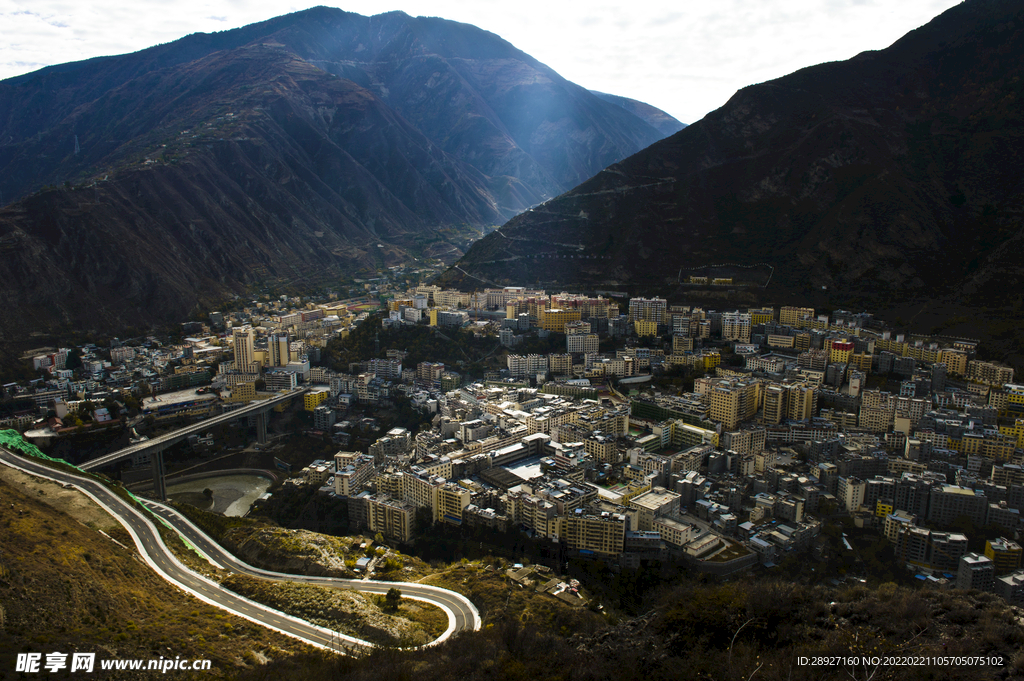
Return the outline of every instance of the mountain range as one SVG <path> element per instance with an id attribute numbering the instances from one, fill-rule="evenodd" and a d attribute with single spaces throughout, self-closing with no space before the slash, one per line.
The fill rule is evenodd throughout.
<path id="1" fill-rule="evenodd" d="M 569 189 L 601 170 L 658 140 L 678 121 L 653 108 L 631 100 L 609 101 L 574 84 L 495 35 L 466 24 L 393 12 L 370 18 L 320 6 L 228 32 L 197 34 L 132 54 L 59 65 L 0 82 L 0 220 L 0 299 L 9 312 L 0 319 L 0 340 L 70 329 L 111 329 L 181 319 L 195 308 L 262 283 L 313 282 L 371 272 L 414 256 L 455 258 L 471 240 L 525 209 Z"/>
<path id="2" fill-rule="evenodd" d="M 971 332 L 974 310 L 984 307 L 1006 323 L 1022 311 L 1024 252 L 1020 221 L 1024 192 L 1019 170 L 1024 151 L 1024 7 L 1008 0 L 967 0 L 881 51 L 865 52 L 847 61 L 819 65 L 740 90 L 725 105 L 677 133 L 610 167 L 568 192 L 514 218 L 497 231 L 478 241 L 442 280 L 448 283 L 477 283 L 464 273 L 495 283 L 517 282 L 552 287 L 605 287 L 686 296 L 713 288 L 690 285 L 690 275 L 733 278 L 735 299 L 809 304 L 821 307 L 862 306 L 892 311 L 910 322 Z"/>

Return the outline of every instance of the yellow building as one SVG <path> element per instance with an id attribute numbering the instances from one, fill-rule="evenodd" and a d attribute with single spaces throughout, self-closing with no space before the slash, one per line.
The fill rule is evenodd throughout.
<path id="1" fill-rule="evenodd" d="M 1013 384 L 1006 384 L 1001 391 L 993 390 L 990 394 L 989 403 L 993 404 L 992 393 L 999 392 L 1005 395 L 1004 404 L 1000 407 L 1000 411 L 1005 411 L 1011 416 L 1015 416 L 1024 412 L 1024 386 Z"/>
<path id="2" fill-rule="evenodd" d="M 764 308 L 760 309 L 748 309 L 748 313 L 750 316 L 752 325 L 764 324 L 769 323 L 774 320 L 774 310 L 771 308 Z"/>
<path id="3" fill-rule="evenodd" d="M 312 390 L 304 395 L 304 410 L 312 412 L 318 406 L 324 402 L 329 398 L 330 393 L 328 389 L 325 388 L 320 390 Z"/>
<path id="4" fill-rule="evenodd" d="M 1015 440 L 1017 448 L 1024 448 L 1024 419 L 1017 418 L 1013 426 L 999 426 L 1000 433 L 1005 436 L 1014 440 Z"/>
<path id="5" fill-rule="evenodd" d="M 991 459 L 998 463 L 1007 463 L 1011 461 L 1017 445 L 1017 439 L 1003 434 L 981 436 L 971 433 L 965 433 L 963 439 L 959 441 L 960 447 L 952 447 L 966 456 L 979 456 Z M 958 441 L 950 440 L 950 445 L 955 445 Z"/>
<path id="6" fill-rule="evenodd" d="M 905 356 L 911 357 L 917 361 L 932 363 L 940 362 L 943 353 L 941 349 L 922 346 L 920 347 L 908 345 L 906 349 Z"/>
<path id="7" fill-rule="evenodd" d="M 785 306 L 780 308 L 779 322 L 783 325 L 798 328 L 803 328 L 806 324 L 807 320 L 814 320 L 814 308 L 806 308 Z"/>
<path id="8" fill-rule="evenodd" d="M 635 326 L 636 334 L 641 337 L 646 336 L 657 336 L 657 331 L 658 323 L 654 321 L 641 320 L 639 319 L 634 322 Z"/>
<path id="9" fill-rule="evenodd" d="M 768 336 L 768 343 L 769 347 L 778 348 L 794 348 L 795 340 L 793 336 L 770 334 Z"/>
<path id="10" fill-rule="evenodd" d="M 995 574 L 999 575 L 1008 573 L 1017 570 L 1021 566 L 1022 549 L 1020 545 L 1013 541 L 1005 538 L 1000 538 L 993 540 L 986 540 L 984 555 L 992 560 Z"/>
<path id="11" fill-rule="evenodd" d="M 552 332 L 560 333 L 564 333 L 566 324 L 580 321 L 580 311 L 577 309 L 537 309 L 537 326 Z"/>
<path id="12" fill-rule="evenodd" d="M 255 381 L 237 384 L 231 388 L 231 396 L 223 400 L 226 402 L 248 402 L 256 399 Z"/>
<path id="13" fill-rule="evenodd" d="M 437 505 L 435 509 L 435 521 L 452 524 L 461 525 L 463 518 L 463 510 L 470 504 L 471 492 L 466 489 L 452 483 L 448 483 L 438 489 L 437 494 Z"/>
<path id="14" fill-rule="evenodd" d="M 870 373 L 872 368 L 872 355 L 869 353 L 855 353 L 850 355 L 849 360 L 849 365 L 855 369 L 866 373 Z"/>
<path id="15" fill-rule="evenodd" d="M 907 344 L 902 341 L 898 341 L 894 339 L 888 339 L 883 338 L 875 340 L 875 348 L 878 352 L 887 351 L 901 356 L 905 355 Z"/>
<path id="16" fill-rule="evenodd" d="M 709 415 L 711 419 L 722 424 L 726 430 L 735 430 L 740 423 L 754 418 L 758 410 L 760 398 L 760 384 L 755 381 L 736 381 L 730 379 L 729 383 L 723 380 L 713 385 L 706 394 L 709 404 Z"/>
<path id="17" fill-rule="evenodd" d="M 804 421 L 813 417 L 817 408 L 818 394 L 818 386 L 812 383 L 801 383 L 786 384 L 787 395 L 786 399 L 787 416 L 788 420 L 797 420 Z"/>
<path id="18" fill-rule="evenodd" d="M 680 420 L 671 421 L 671 442 L 674 447 L 685 449 L 697 445 L 709 444 L 717 448 L 720 442 L 718 433 L 714 430 L 707 429 L 692 425 Z"/>
<path id="19" fill-rule="evenodd" d="M 830 353 L 830 363 L 848 364 L 853 353 L 854 347 L 853 343 L 845 339 L 841 340 L 834 340 L 830 342 L 826 341 L 829 345 L 828 349 Z"/>
<path id="20" fill-rule="evenodd" d="M 948 374 L 962 376 L 966 374 L 967 369 L 968 357 L 967 353 L 959 350 L 951 349 L 943 349 L 940 361 L 946 365 Z"/>

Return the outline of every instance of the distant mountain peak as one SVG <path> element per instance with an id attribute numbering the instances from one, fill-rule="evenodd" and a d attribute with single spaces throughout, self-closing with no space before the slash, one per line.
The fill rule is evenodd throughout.
<path id="1" fill-rule="evenodd" d="M 610 102 L 639 117 L 667 137 L 686 127 L 688 125 L 681 122 L 662 110 L 643 102 L 625 97 L 601 92 L 594 90 L 589 90 L 592 94 L 606 101 Z"/>
<path id="2" fill-rule="evenodd" d="M 58 65 L 0 82 L 0 183 L 8 206 L 0 211 L 0 246 L 20 245 L 0 262 L 6 308 L 0 333 L 8 335 L 72 325 L 123 325 L 182 318 L 195 304 L 263 282 L 316 280 L 369 272 L 414 257 L 458 257 L 472 239 L 523 210 L 560 193 L 664 137 L 643 119 L 592 95 L 497 36 L 470 25 L 395 12 L 369 17 L 321 6 L 229 31 L 193 35 L 131 54 Z"/>

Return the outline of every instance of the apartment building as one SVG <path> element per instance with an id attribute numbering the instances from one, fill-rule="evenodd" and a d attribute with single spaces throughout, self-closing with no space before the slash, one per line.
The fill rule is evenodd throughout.
<path id="1" fill-rule="evenodd" d="M 626 529 L 626 519 L 623 514 L 605 512 L 598 515 L 587 514 L 580 510 L 559 518 L 560 534 L 570 550 L 578 551 L 583 554 L 594 554 L 611 557 L 621 553 L 624 545 Z"/>
<path id="2" fill-rule="evenodd" d="M 537 312 L 537 326 L 550 332 L 565 333 L 566 325 L 571 323 L 580 321 L 580 311 L 577 309 L 539 309 Z"/>
<path id="3" fill-rule="evenodd" d="M 722 339 L 728 341 L 738 341 L 744 343 L 750 343 L 751 325 L 751 316 L 746 313 L 741 313 L 737 311 L 723 313 L 721 317 L 722 329 Z"/>
<path id="4" fill-rule="evenodd" d="M 567 352 L 575 354 L 588 353 L 597 353 L 599 350 L 599 338 L 598 334 L 583 333 L 571 334 L 566 336 Z"/>
<path id="5" fill-rule="evenodd" d="M 989 362 L 985 362 L 977 360 L 972 360 L 967 363 L 966 379 L 991 386 L 1001 386 L 1008 383 L 1013 383 L 1013 369 L 1009 367 Z"/>
<path id="6" fill-rule="evenodd" d="M 461 525 L 463 521 L 463 513 L 465 509 L 471 502 L 471 491 L 453 483 L 446 483 L 437 488 L 436 505 L 434 512 L 434 518 L 436 522 L 443 522 L 456 525 Z"/>
<path id="7" fill-rule="evenodd" d="M 389 539 L 402 543 L 408 543 L 413 539 L 415 527 L 415 507 L 411 504 L 399 499 L 393 499 L 385 495 L 366 496 L 368 528 L 373 533 L 379 532 Z"/>
<path id="8" fill-rule="evenodd" d="M 931 490 L 929 502 L 928 520 L 942 525 L 948 525 L 961 516 L 966 515 L 980 527 L 986 524 L 987 519 L 988 501 L 984 495 L 977 494 L 975 490 L 952 485 L 943 485 Z"/>
<path id="9" fill-rule="evenodd" d="M 339 452 L 335 457 L 335 493 L 344 496 L 353 496 L 362 491 L 363 485 L 371 479 L 375 472 L 373 458 L 369 455 L 350 452 Z"/>
<path id="10" fill-rule="evenodd" d="M 761 387 L 759 382 L 755 380 L 727 379 L 712 379 L 704 378 L 696 380 L 695 391 L 702 395 L 709 407 L 709 415 L 712 420 L 720 422 L 725 430 L 736 430 L 740 423 L 755 418 L 760 405 Z"/>
<path id="11" fill-rule="evenodd" d="M 780 325 L 796 328 L 803 328 L 807 320 L 812 320 L 814 317 L 814 309 L 788 306 L 780 307 L 779 321 Z"/>
<path id="12" fill-rule="evenodd" d="M 628 319 L 631 323 L 642 320 L 661 324 L 666 322 L 666 313 L 668 308 L 666 299 L 656 298 L 649 299 L 643 298 L 632 298 L 629 304 Z"/>
<path id="13" fill-rule="evenodd" d="M 1003 575 L 1018 570 L 1021 566 L 1022 549 L 1019 543 L 1003 537 L 986 541 L 984 552 L 985 557 L 991 561 L 995 575 Z"/>
<path id="14" fill-rule="evenodd" d="M 991 559 L 985 556 L 971 552 L 961 557 L 957 574 L 956 586 L 960 589 L 972 589 L 990 592 L 994 590 L 994 582 L 995 576 L 993 563 Z"/>

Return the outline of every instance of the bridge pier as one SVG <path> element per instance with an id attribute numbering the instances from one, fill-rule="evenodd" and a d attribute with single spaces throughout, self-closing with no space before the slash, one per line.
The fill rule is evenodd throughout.
<path id="1" fill-rule="evenodd" d="M 267 425 L 268 415 L 266 411 L 258 411 L 255 416 L 257 440 L 258 444 L 266 444 L 267 440 Z"/>
<path id="2" fill-rule="evenodd" d="M 152 452 L 151 457 L 153 476 L 153 487 L 156 498 L 160 501 L 166 501 L 166 487 L 164 473 L 163 450 L 159 449 Z"/>

